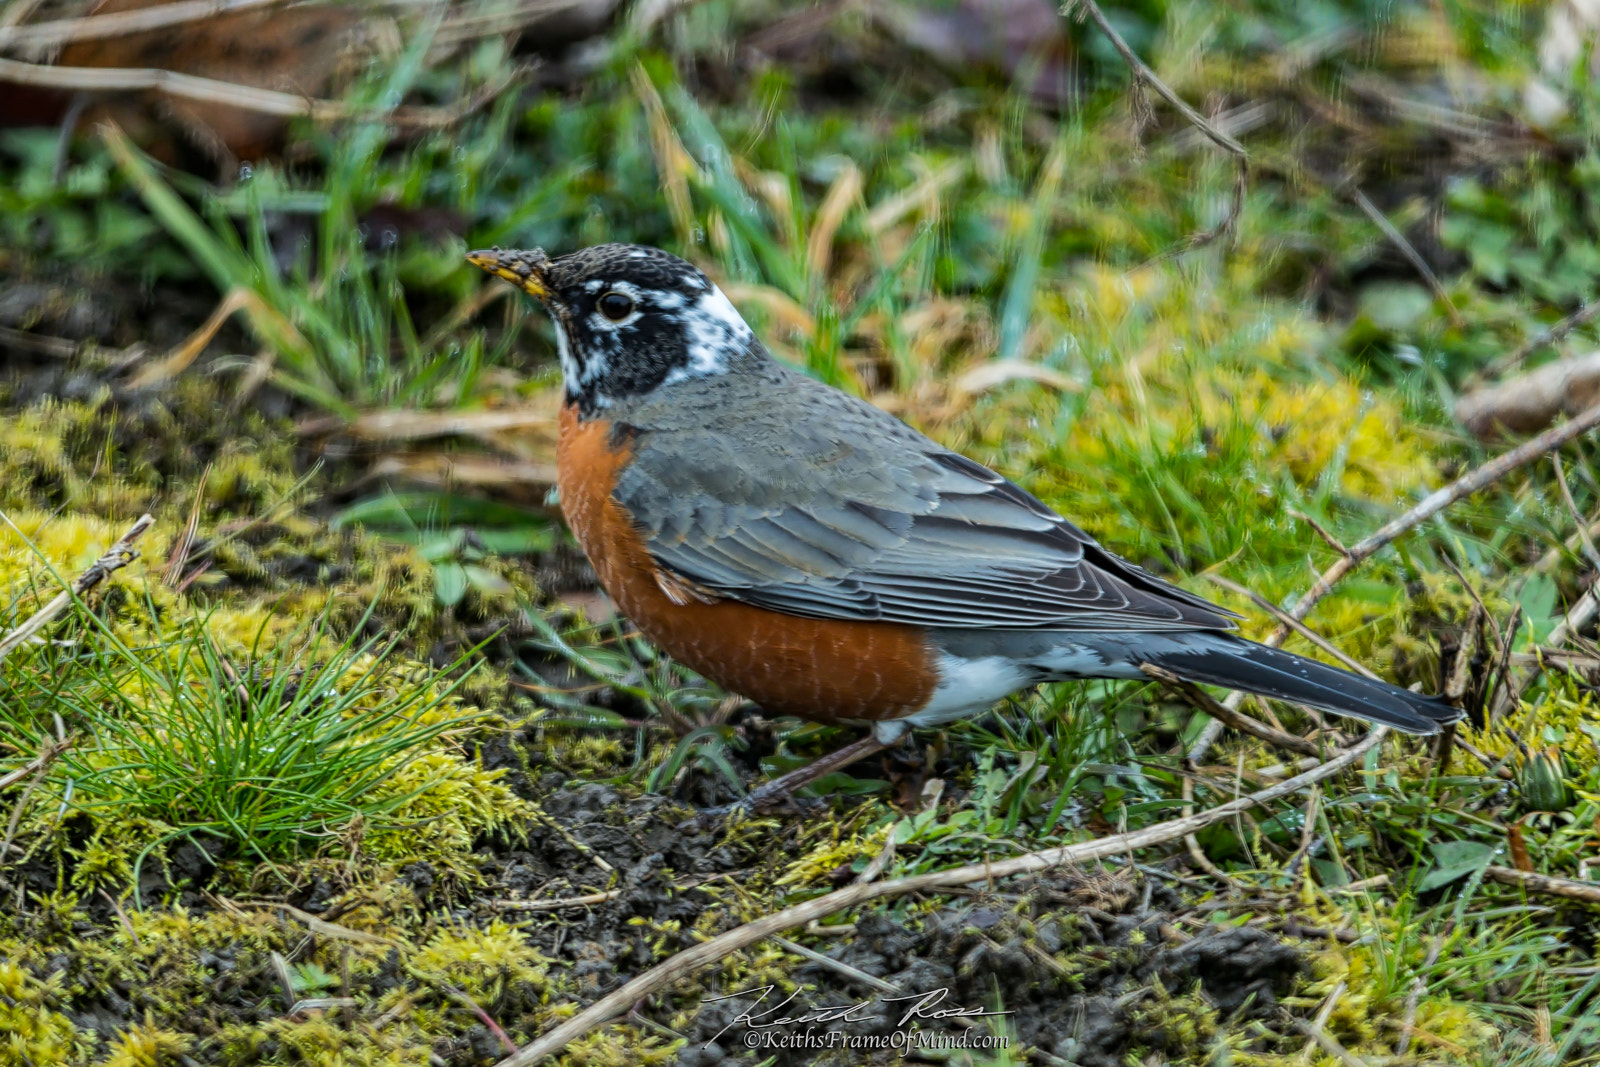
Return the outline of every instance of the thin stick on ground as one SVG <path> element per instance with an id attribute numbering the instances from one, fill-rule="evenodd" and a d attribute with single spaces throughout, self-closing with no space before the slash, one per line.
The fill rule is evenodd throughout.
<path id="1" fill-rule="evenodd" d="M 541 900 L 511 900 L 507 899 L 490 901 L 490 906 L 498 910 L 515 911 L 548 911 L 568 908 L 592 906 L 605 903 L 621 895 L 624 890 L 616 889 L 607 891 L 566 898 Z"/>
<path id="2" fill-rule="evenodd" d="M 1437 299 L 1445 308 L 1453 326 L 1459 328 L 1463 325 L 1460 315 L 1436 274 L 1411 243 L 1353 182 L 1346 187 L 1354 202 L 1419 274 Z"/>
<path id="3" fill-rule="evenodd" d="M 1200 844 L 1197 835 L 1192 832 L 1184 836 L 1183 841 L 1191 860 L 1199 870 L 1219 882 L 1231 888 L 1238 888 L 1238 882 L 1215 865 L 1206 854 Z M 1183 804 L 1181 811 L 1183 817 L 1188 818 L 1193 816 L 1194 778 L 1191 774 L 1183 774 L 1181 793 Z"/>
<path id="4" fill-rule="evenodd" d="M 1479 466 L 1425 498 L 1413 507 L 1349 549 L 1348 555 L 1336 560 L 1317 580 L 1289 613 L 1296 619 L 1303 620 L 1339 579 L 1359 564 L 1402 535 L 1432 518 L 1453 504 L 1490 485 L 1514 471 L 1600 426 L 1600 403 L 1568 421 Z M 1281 643 L 1289 628 L 1281 623 L 1274 634 Z"/>
<path id="5" fill-rule="evenodd" d="M 636 977 L 514 1055 L 501 1061 L 496 1067 L 531 1067 L 598 1027 L 627 1013 L 633 1005 L 676 981 L 758 942 L 828 915 L 875 900 L 1005 878 L 1066 865 L 1088 863 L 1175 840 L 1336 775 L 1357 762 L 1389 733 L 1380 725 L 1338 757 L 1292 779 L 1226 803 L 1198 815 L 1177 819 L 1144 829 L 995 862 L 972 864 L 960 868 L 850 887 L 789 907 L 689 948 Z"/>
<path id="6" fill-rule="evenodd" d="M 17 830 L 30 799 L 37 788 L 45 779 L 45 773 L 53 762 L 73 744 L 72 739 L 62 739 L 47 744 L 35 758 L 23 766 L 5 775 L 0 775 L 0 791 L 8 788 L 23 779 L 31 777 L 14 806 L 6 827 L 5 836 L 0 842 L 0 863 L 11 850 Z"/>
<path id="7" fill-rule="evenodd" d="M 1462 391 L 1469 392 L 1475 383 L 1495 379 L 1518 367 L 1536 352 L 1559 342 L 1574 330 L 1588 323 L 1600 314 L 1600 300 L 1587 302 L 1576 311 L 1529 339 L 1508 355 L 1492 363 L 1478 374 Z"/>
<path id="8" fill-rule="evenodd" d="M 904 996 L 904 990 L 897 986 L 880 978 L 875 977 L 814 950 L 783 937 L 773 936 L 770 940 L 786 951 L 800 956 L 837 973 L 850 980 L 893 996 Z"/>
<path id="9" fill-rule="evenodd" d="M 1325 1027 L 1339 1001 L 1348 988 L 1347 982 L 1341 980 L 1328 995 L 1309 1024 L 1310 1030 L 1319 1031 Z M 1309 1040 L 1301 1053 L 1301 1058 L 1308 1061 L 1316 1042 L 1314 1038 Z"/>
<path id="10" fill-rule="evenodd" d="M 1557 483 L 1565 504 L 1577 527 L 1576 533 L 1584 554 L 1593 565 L 1600 569 L 1600 552 L 1588 530 L 1588 525 L 1574 498 L 1567 480 L 1559 451 L 1551 456 Z"/>
<path id="11" fill-rule="evenodd" d="M 1139 94 L 1148 85 L 1197 129 L 1236 160 L 1238 169 L 1229 208 L 1224 216 L 1214 227 L 1192 235 L 1181 247 L 1180 251 L 1192 251 L 1232 232 L 1240 215 L 1248 185 L 1250 155 L 1242 144 L 1192 107 L 1157 75 L 1133 50 L 1106 17 L 1094 0 L 1066 0 L 1061 9 L 1063 15 L 1086 15 L 1096 26 L 1123 58 L 1132 72 L 1134 93 Z"/>
<path id="12" fill-rule="evenodd" d="M 1286 866 L 1286 870 L 1291 880 L 1291 885 L 1296 891 L 1303 883 L 1309 870 L 1311 854 L 1319 839 L 1315 832 L 1321 796 L 1321 786 L 1313 786 L 1308 797 L 1304 811 L 1300 838 L 1296 849 Z"/>
<path id="13" fill-rule="evenodd" d="M 885 843 L 879 852 L 862 872 L 856 876 L 852 884 L 869 884 L 878 878 L 894 858 L 896 849 L 893 833 L 886 834 Z"/>
<path id="14" fill-rule="evenodd" d="M 454 107 L 401 106 L 388 110 L 353 108 L 341 102 L 305 96 L 156 68 L 67 67 L 39 65 L 0 57 L 0 82 L 63 90 L 111 93 L 152 92 L 175 98 L 220 105 L 286 118 L 307 117 L 322 123 L 351 118 L 382 120 L 396 127 L 418 130 L 447 129 L 488 102 L 489 94 L 481 91 Z M 522 74 L 518 69 L 494 81 L 496 96 Z"/>
<path id="15" fill-rule="evenodd" d="M 69 589 L 64 590 L 15 630 L 0 641 L 0 661 L 4 660 L 11 651 L 34 636 L 78 599 L 101 582 L 105 577 L 136 559 L 139 554 L 131 547 L 154 523 L 153 515 L 145 514 L 99 559 L 87 568 L 74 580 Z"/>
<path id="16" fill-rule="evenodd" d="M 1600 426 L 1600 403 L 1575 417 L 1478 466 L 1432 494 L 1355 545 L 1332 563 L 1288 613 L 1295 621 L 1303 621 L 1339 580 L 1382 548 L 1460 500 L 1488 486 L 1525 465 Z M 1190 762 L 1199 762 L 1224 727 L 1221 721 L 1214 718 L 1188 753 Z M 1264 643 L 1277 648 L 1290 632 L 1290 626 L 1282 621 Z M 1236 711 L 1244 698 L 1242 693 L 1234 693 L 1223 705 Z M 1582 599 L 1576 607 L 1589 608 Z M 1595 601 L 1595 609 L 1600 612 L 1600 601 Z M 1580 612 L 1578 619 L 1586 621 Z"/>
<path id="17" fill-rule="evenodd" d="M 1315 744 L 1301 737 L 1268 726 L 1227 706 L 1200 687 L 1154 665 L 1143 664 L 1140 669 L 1147 675 L 1183 695 L 1191 704 L 1228 726 L 1282 748 L 1312 756 L 1319 756 L 1323 752 Z"/>
<path id="18" fill-rule="evenodd" d="M 1588 589 L 1573 605 L 1547 639 L 1547 643 L 1553 646 L 1560 646 L 1600 614 L 1600 584 Z"/>
<path id="19" fill-rule="evenodd" d="M 1206 577 L 1215 584 L 1230 591 L 1247 597 L 1259 608 L 1270 614 L 1282 624 L 1289 627 L 1352 671 L 1376 679 L 1376 675 L 1363 665 L 1340 650 L 1325 638 L 1311 629 L 1270 600 L 1252 590 L 1219 575 L 1207 573 Z"/>
<path id="20" fill-rule="evenodd" d="M 1485 868 L 1484 874 L 1487 879 L 1505 884 L 1519 887 L 1529 892 L 1555 896 L 1600 905 L 1600 884 L 1521 871 L 1514 868 L 1493 865 Z"/>
<path id="21" fill-rule="evenodd" d="M 1426 990 L 1426 984 L 1420 975 L 1412 979 L 1406 1002 L 1400 1036 L 1396 1045 L 1396 1055 L 1404 1055 L 1408 1050 L 1415 1028 L 1416 1017 L 1422 995 Z M 1430 947 L 1422 968 L 1423 973 L 1430 970 L 1436 963 L 1443 947 L 1446 935 L 1452 927 L 1453 923 L 1432 938 Z"/>
<path id="22" fill-rule="evenodd" d="M 1324 1051 L 1346 1067 L 1370 1067 L 1367 1061 L 1356 1056 L 1347 1050 L 1321 1027 L 1315 1027 L 1297 1019 L 1294 1025 Z"/>
<path id="23" fill-rule="evenodd" d="M 26 764 L 4 775 L 0 775 L 0 790 L 8 788 L 32 774 L 47 767 L 67 749 L 72 745 L 70 740 L 48 743 L 40 754 Z"/>
<path id="24" fill-rule="evenodd" d="M 0 51 L 16 51 L 36 54 L 76 41 L 101 39 L 151 31 L 224 15 L 284 4 L 288 0 L 184 0 L 175 3 L 108 14 L 45 21 L 27 25 L 0 27 Z"/>

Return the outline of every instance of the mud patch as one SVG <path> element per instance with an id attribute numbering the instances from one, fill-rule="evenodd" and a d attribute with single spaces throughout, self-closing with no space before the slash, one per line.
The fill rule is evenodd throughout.
<path id="1" fill-rule="evenodd" d="M 1154 1055 L 1162 1062 L 1186 1062 L 1205 1053 L 1224 1025 L 1285 1021 L 1279 999 L 1291 990 L 1304 967 L 1301 950 L 1256 927 L 1206 928 L 1190 936 L 1173 925 L 1185 909 L 1178 894 L 1158 886 L 1131 892 L 1132 884 L 1093 873 L 1055 875 L 1048 881 L 938 906 L 915 919 L 897 920 L 880 911 L 860 915 L 851 938 L 821 952 L 840 966 L 801 961 L 788 976 L 803 989 L 786 1007 L 764 1018 L 801 1015 L 808 1009 L 869 1001 L 862 1022 L 813 1024 L 812 1030 L 825 1042 L 831 1030 L 892 1045 L 895 1033 L 911 1024 L 924 1032 L 923 1041 L 959 1041 L 967 1025 L 1010 1040 L 1013 1057 L 1032 1049 L 1078 1067 L 1116 1067 Z M 780 990 L 752 1011 L 754 995 L 706 1005 L 695 1014 L 677 1063 L 689 1067 L 725 1062 L 836 1065 L 898 1062 L 899 1051 L 748 1049 L 750 1026 L 740 1013 L 758 1016 L 788 995 Z M 954 1006 L 1006 1013 L 972 1020 L 927 1018 Z M 1278 1043 L 1264 1027 L 1255 1050 L 1268 1052 Z M 846 968 L 895 987 L 895 993 L 846 973 Z M 773 1033 L 805 1032 L 805 1025 L 769 1026 Z"/>

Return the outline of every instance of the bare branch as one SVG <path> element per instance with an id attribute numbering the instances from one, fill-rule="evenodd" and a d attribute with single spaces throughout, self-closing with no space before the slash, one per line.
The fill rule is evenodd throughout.
<path id="1" fill-rule="evenodd" d="M 1127 63 L 1133 75 L 1132 91 L 1136 102 L 1141 99 L 1144 87 L 1150 87 L 1198 130 L 1237 161 L 1238 170 L 1228 211 L 1214 227 L 1195 234 L 1167 256 L 1194 250 L 1232 232 L 1241 213 L 1248 186 L 1249 154 L 1241 143 L 1191 106 L 1158 76 L 1133 50 L 1106 17 L 1094 0 L 1068 0 L 1061 9 L 1063 15 L 1070 15 L 1077 11 L 1087 15 Z"/>
<path id="2" fill-rule="evenodd" d="M 1578 416 L 1473 469 L 1448 485 L 1434 492 L 1410 509 L 1349 549 L 1348 555 L 1336 560 L 1317 580 L 1289 613 L 1296 619 L 1303 620 L 1339 579 L 1359 564 L 1399 537 L 1432 518 L 1446 508 L 1600 425 L 1600 405 L 1596 405 Z M 1276 645 L 1288 634 L 1288 627 L 1280 623 L 1270 643 Z"/>

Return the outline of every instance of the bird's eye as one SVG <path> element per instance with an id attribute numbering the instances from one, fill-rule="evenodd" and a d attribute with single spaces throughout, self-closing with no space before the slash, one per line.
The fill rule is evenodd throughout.
<path id="1" fill-rule="evenodd" d="M 606 293 L 600 297 L 597 303 L 597 307 L 601 314 L 613 322 L 619 322 L 624 319 L 634 310 L 635 302 L 631 297 L 623 293 L 614 290 Z"/>

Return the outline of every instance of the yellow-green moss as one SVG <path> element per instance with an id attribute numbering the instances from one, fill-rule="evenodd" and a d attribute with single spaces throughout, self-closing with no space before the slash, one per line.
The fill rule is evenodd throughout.
<path id="1" fill-rule="evenodd" d="M 36 978 L 15 961 L 6 959 L 4 951 L 0 951 L 0 1067 L 49 1067 L 83 1061 L 94 1046 L 93 1037 L 77 1030 L 68 1018 L 52 1008 L 63 1000 L 65 982 L 61 974 L 53 974 L 43 979 Z"/>
<path id="2" fill-rule="evenodd" d="M 410 957 L 409 965 L 413 972 L 427 981 L 449 983 L 480 1004 L 494 1004 L 514 988 L 521 994 L 537 996 L 547 989 L 546 972 L 551 961 L 528 943 L 522 930 L 497 918 L 484 927 L 449 927 L 441 930 Z"/>
<path id="3" fill-rule="evenodd" d="M 108 1055 L 104 1062 L 105 1067 L 171 1067 L 181 1061 L 192 1046 L 193 1040 L 190 1036 L 162 1029 L 148 1015 L 144 1021 L 122 1032 L 110 1042 Z"/>

